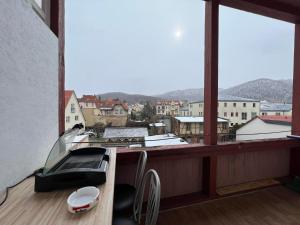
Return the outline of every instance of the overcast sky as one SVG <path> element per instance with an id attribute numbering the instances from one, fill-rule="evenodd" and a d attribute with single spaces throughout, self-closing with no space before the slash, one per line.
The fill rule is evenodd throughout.
<path id="1" fill-rule="evenodd" d="M 158 94 L 173 90 L 203 87 L 204 78 L 203 74 L 204 38 L 204 5 L 203 0 L 66 0 L 66 89 L 74 89 L 79 97 L 83 94 L 96 94 L 114 91 L 145 94 Z M 283 79 L 292 78 L 293 60 L 294 26 L 291 24 L 227 8 L 220 7 L 220 29 L 219 84 L 220 88 L 227 88 L 251 80 L 260 78 Z"/>

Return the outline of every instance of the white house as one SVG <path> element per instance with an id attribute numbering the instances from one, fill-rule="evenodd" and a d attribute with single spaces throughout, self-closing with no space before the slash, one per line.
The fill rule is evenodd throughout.
<path id="1" fill-rule="evenodd" d="M 236 131 L 236 140 L 238 141 L 247 140 L 266 139 L 279 138 L 283 138 L 291 134 L 291 117 L 289 116 L 257 116 L 257 117 L 253 119 L 240 128 Z"/>
<path id="2" fill-rule="evenodd" d="M 229 126 L 231 127 L 237 125 L 243 124 L 247 122 L 256 116 L 260 115 L 260 101 L 256 100 L 238 97 L 232 96 L 219 96 L 218 105 L 218 117 L 224 118 L 229 120 Z M 190 116 L 200 116 L 200 117 L 204 116 L 204 104 L 203 100 L 198 102 L 193 102 L 189 104 L 189 112 Z"/>
<path id="3" fill-rule="evenodd" d="M 65 130 L 71 129 L 75 124 L 77 124 L 82 123 L 85 128 L 85 120 L 79 104 L 76 96 L 74 91 L 72 90 L 66 90 L 65 93 Z"/>

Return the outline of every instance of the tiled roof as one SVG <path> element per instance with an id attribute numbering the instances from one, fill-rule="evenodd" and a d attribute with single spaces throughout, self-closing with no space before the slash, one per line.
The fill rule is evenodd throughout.
<path id="1" fill-rule="evenodd" d="M 263 121 L 267 123 L 279 124 L 283 125 L 283 124 L 287 125 L 291 125 L 292 119 L 292 117 L 290 116 L 271 116 L 265 115 L 267 116 L 259 116 L 259 118 Z"/>
<path id="2" fill-rule="evenodd" d="M 133 127 L 112 127 L 108 128 L 105 128 L 105 132 L 104 133 L 103 138 L 124 138 L 129 137 L 127 138 L 134 137 L 143 137 L 148 136 L 148 130 L 147 128 L 137 127 L 139 128 Z"/>
<path id="3" fill-rule="evenodd" d="M 218 97 L 218 101 L 222 101 L 235 102 L 261 102 L 258 100 L 248 98 L 244 98 L 235 96 L 227 95 L 219 95 Z M 190 102 L 193 103 L 203 103 L 203 98 L 201 99 L 200 100 L 195 102 Z"/>
<path id="4" fill-rule="evenodd" d="M 65 107 L 65 109 L 74 91 L 72 90 L 65 90 L 64 95 Z"/>

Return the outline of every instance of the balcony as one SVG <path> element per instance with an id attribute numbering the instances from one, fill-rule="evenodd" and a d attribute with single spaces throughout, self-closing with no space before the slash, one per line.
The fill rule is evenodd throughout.
<path id="1" fill-rule="evenodd" d="M 140 151 L 146 150 L 149 157 L 147 167 L 157 170 L 161 180 L 161 213 L 158 221 L 158 225 L 173 224 L 294 224 L 300 220 L 300 195 L 283 186 L 295 176 L 300 176 L 300 142 L 292 139 L 280 139 L 217 144 L 218 51 L 218 10 L 219 4 L 290 22 L 295 24 L 295 47 L 292 133 L 300 136 L 300 22 L 300 1 L 275 0 L 271 3 L 267 1 L 250 0 L 207 0 L 206 4 L 205 49 L 205 104 L 211 107 L 205 107 L 204 144 L 196 144 L 155 148 L 138 149 L 118 148 L 116 162 L 115 179 L 116 183 L 133 183 L 137 160 Z M 58 121 L 59 133 L 64 132 L 64 42 L 63 5 L 54 0 L 53 7 L 57 10 L 51 13 L 51 25 L 53 30 L 59 37 L 59 67 L 58 78 L 59 116 Z M 5 213 L 11 211 L 20 216 L 27 210 L 13 211 L 18 207 L 13 200 L 11 205 L 0 207 L 0 211 Z M 16 198 L 27 197 L 28 192 L 32 190 L 32 186 L 26 186 L 26 189 L 17 188 L 12 192 Z M 14 224 L 17 216 L 8 218 L 0 216 L 0 224 L 3 219 L 6 225 Z M 41 203 L 44 198 L 36 199 L 33 205 Z M 58 195 L 55 194 L 51 197 L 53 202 Z M 44 207 L 43 212 L 47 215 L 48 209 Z M 43 215 L 39 214 L 39 219 L 43 219 Z M 109 190 L 113 192 L 112 184 Z M 112 198 L 107 201 L 112 202 Z M 51 209 L 55 208 L 52 204 Z"/>

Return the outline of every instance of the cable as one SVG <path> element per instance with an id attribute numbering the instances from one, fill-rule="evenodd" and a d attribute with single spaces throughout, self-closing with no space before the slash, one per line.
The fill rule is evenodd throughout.
<path id="1" fill-rule="evenodd" d="M 9 189 L 13 188 L 18 185 L 22 183 L 24 181 L 32 176 L 34 176 L 35 172 L 31 174 L 23 179 L 17 183 L 11 186 L 7 187 L 5 192 L 5 196 L 1 203 L 0 202 L 0 207 L 5 203 L 8 197 L 9 193 Z"/>

